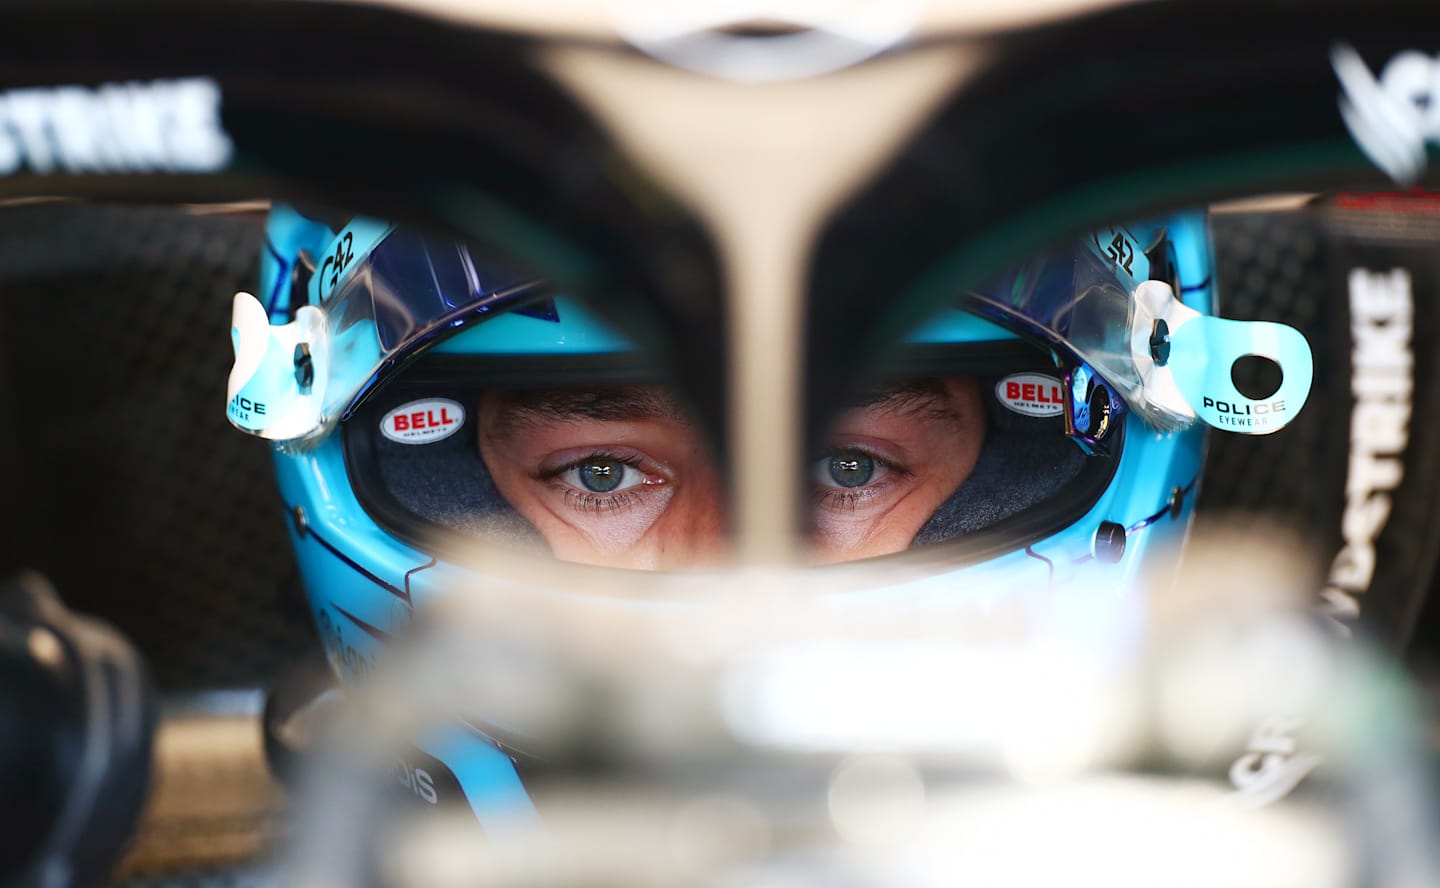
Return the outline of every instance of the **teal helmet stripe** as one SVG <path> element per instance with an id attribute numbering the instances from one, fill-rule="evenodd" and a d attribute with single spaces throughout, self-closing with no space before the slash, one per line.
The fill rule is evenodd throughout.
<path id="1" fill-rule="evenodd" d="M 988 342 L 1020 339 L 1017 334 L 992 322 L 986 320 L 963 308 L 953 307 L 940 311 L 909 335 L 906 340 L 907 344 L 916 345 Z"/>
<path id="2" fill-rule="evenodd" d="M 263 306 L 272 319 L 289 319 L 296 305 L 290 289 L 294 265 L 301 250 L 316 254 L 335 236 L 334 230 L 324 223 L 302 215 L 288 204 L 277 203 L 272 206 L 266 227 L 265 250 L 262 256 L 258 294 L 263 301 Z"/>
<path id="3" fill-rule="evenodd" d="M 555 320 L 519 311 L 511 311 L 468 326 L 437 344 L 432 351 L 439 354 L 465 355 L 494 354 L 530 355 L 601 354 L 626 353 L 635 350 L 635 344 L 574 297 L 556 296 L 553 300 Z M 938 314 L 908 337 L 907 342 L 915 345 L 985 342 L 1020 339 L 1015 333 L 960 308 L 955 308 Z"/>

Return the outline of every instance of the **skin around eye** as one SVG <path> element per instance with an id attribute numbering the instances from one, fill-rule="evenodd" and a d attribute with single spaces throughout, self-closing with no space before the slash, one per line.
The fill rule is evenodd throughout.
<path id="1" fill-rule="evenodd" d="M 714 467 L 697 427 L 660 392 L 645 386 L 520 396 L 486 392 L 479 402 L 479 449 L 500 493 L 540 532 L 557 558 L 583 563 L 644 569 L 697 567 L 715 562 L 724 541 L 723 495 Z"/>
<path id="2" fill-rule="evenodd" d="M 986 434 L 983 404 L 976 379 L 958 377 L 912 381 L 896 388 L 894 393 L 843 413 L 832 431 L 830 448 L 812 464 L 813 504 L 813 557 L 820 562 L 844 561 L 903 551 L 940 505 L 970 476 Z"/>
<path id="3" fill-rule="evenodd" d="M 479 450 L 501 495 L 540 532 L 557 558 L 575 562 L 644 569 L 705 567 L 724 556 L 725 506 L 717 470 L 696 426 L 654 388 L 626 387 L 617 389 L 519 395 L 487 392 L 478 404 Z M 829 448 L 812 464 L 814 557 L 820 561 L 840 561 L 902 551 L 933 513 L 971 473 L 985 435 L 984 416 L 978 384 L 971 378 L 921 380 L 845 413 L 834 428 Z"/>

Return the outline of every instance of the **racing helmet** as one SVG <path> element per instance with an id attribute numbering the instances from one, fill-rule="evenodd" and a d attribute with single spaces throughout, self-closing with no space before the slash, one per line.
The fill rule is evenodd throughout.
<path id="1" fill-rule="evenodd" d="M 670 421 L 658 437 L 668 446 L 703 451 L 703 437 L 642 342 L 586 303 L 490 260 L 473 244 L 363 217 L 338 224 L 277 204 L 269 214 L 258 295 L 237 294 L 232 331 L 237 362 L 230 377 L 228 419 L 241 430 L 271 440 L 297 560 L 328 658 L 342 677 L 360 676 L 417 607 L 442 598 L 486 563 L 458 553 L 494 548 L 614 567 L 708 568 L 725 558 L 723 485 L 676 477 L 673 460 L 652 458 L 635 439 L 556 441 L 575 414 L 599 423 L 640 414 Z M 887 560 L 857 586 L 844 565 L 811 566 L 838 590 L 925 600 L 1021 588 L 1058 602 L 1124 598 L 1144 571 L 1169 563 L 1188 527 L 1201 475 L 1206 426 L 1263 434 L 1280 429 L 1303 405 L 1310 383 L 1309 350 L 1300 334 L 1285 326 L 1215 318 L 1211 246 L 1204 212 L 1185 212 L 1088 233 L 955 298 L 881 358 L 808 466 L 814 512 L 809 529 L 818 561 Z M 530 805 L 510 755 L 481 733 L 460 731 L 416 752 L 432 795 L 455 795 L 485 820 Z M 517 477 L 593 523 L 613 516 L 649 527 L 686 486 L 709 490 L 708 513 L 667 559 L 646 556 L 626 532 L 600 533 L 602 546 L 567 548 L 545 510 L 515 494 Z M 496 439 L 538 428 L 555 460 L 506 475 Z M 943 481 L 918 514 L 903 521 L 884 507 L 865 515 L 887 478 L 909 496 L 936 472 Z M 1270 358 L 1284 370 L 1280 387 L 1251 397 L 1236 389 L 1230 366 L 1249 354 Z M 896 421 L 904 421 L 904 461 L 876 440 Z M 827 521 L 842 526 L 832 537 L 888 540 L 877 546 L 825 546 Z"/>

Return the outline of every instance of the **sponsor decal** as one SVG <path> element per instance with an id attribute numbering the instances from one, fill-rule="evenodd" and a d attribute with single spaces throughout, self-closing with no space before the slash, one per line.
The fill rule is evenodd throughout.
<path id="1" fill-rule="evenodd" d="M 429 444 L 445 439 L 460 429 L 464 422 L 465 412 L 462 405 L 451 399 L 430 398 L 413 401 L 396 407 L 383 417 L 380 424 L 380 430 L 385 437 L 395 442 L 410 445 Z"/>
<path id="2" fill-rule="evenodd" d="M 1377 79 L 1354 48 L 1340 43 L 1331 52 L 1331 63 L 1342 89 L 1339 104 L 1341 116 L 1358 146 L 1376 165 L 1399 184 L 1412 185 L 1426 172 L 1426 142 L 1440 143 L 1440 59 L 1417 51 L 1402 52 L 1389 60 Z"/>
<path id="3" fill-rule="evenodd" d="M 1401 267 L 1383 273 L 1356 267 L 1349 275 L 1352 345 L 1352 390 L 1355 400 L 1350 426 L 1350 449 L 1341 532 L 1344 544 L 1330 566 L 1326 587 L 1321 594 L 1320 610 L 1348 634 L 1345 622 L 1359 617 L 1361 598 L 1369 591 L 1376 567 L 1375 543 L 1391 514 L 1391 493 L 1401 483 L 1413 394 L 1413 299 L 1410 273 Z"/>
<path id="4" fill-rule="evenodd" d="M 66 173 L 195 173 L 217 171 L 228 164 L 234 148 L 220 121 L 221 94 L 218 84 L 206 77 L 177 80 L 104 84 L 98 87 L 73 86 L 0 90 L 0 175 L 14 174 L 24 168 L 35 174 Z"/>
<path id="5" fill-rule="evenodd" d="M 1018 373 L 1004 378 L 997 383 L 995 389 L 997 400 L 1009 410 L 1021 414 L 1040 417 L 1057 416 L 1064 412 L 1064 388 L 1060 380 L 1044 374 L 1032 373 Z"/>
<path id="6" fill-rule="evenodd" d="M 404 758 L 400 758 L 395 761 L 395 774 L 401 786 L 413 793 L 427 804 L 434 805 L 438 804 L 438 797 L 434 784 L 434 779 L 428 771 L 420 767 L 413 767 Z"/>
<path id="7" fill-rule="evenodd" d="M 1125 227 L 1110 227 L 1090 232 L 1090 245 L 1095 255 L 1105 261 L 1117 275 L 1123 274 L 1129 279 L 1122 282 L 1131 291 L 1141 282 L 1148 279 L 1150 272 L 1149 261 L 1145 252 L 1138 244 L 1137 238 Z"/>
<path id="8" fill-rule="evenodd" d="M 402 797 L 406 795 L 428 806 L 441 806 L 452 801 L 464 802 L 466 797 L 454 773 L 445 763 L 416 747 L 410 747 L 394 759 L 395 775 Z"/>
<path id="9" fill-rule="evenodd" d="M 317 626 L 329 661 L 335 670 L 348 678 L 361 678 L 371 673 L 374 667 L 374 660 L 369 654 L 358 649 L 349 643 L 342 628 L 331 618 L 328 608 L 320 608 L 316 613 Z M 338 606 L 331 604 L 338 612 Z"/>
<path id="10" fill-rule="evenodd" d="M 1402 267 L 1383 272 L 1354 267 L 1347 275 L 1351 323 L 1352 355 L 1351 391 L 1356 401 L 1350 418 L 1350 448 L 1341 531 L 1344 544 L 1331 565 L 1317 610 L 1345 636 L 1351 634 L 1349 623 L 1359 617 L 1363 598 L 1370 591 L 1376 570 L 1375 542 L 1384 530 L 1391 511 L 1392 493 L 1401 484 L 1414 389 L 1413 321 L 1414 305 L 1411 274 Z M 1292 714 L 1276 714 L 1261 721 L 1229 771 L 1232 803 L 1242 807 L 1266 806 L 1285 798 L 1325 760 L 1321 755 L 1301 749 L 1299 738 L 1303 720 Z"/>
<path id="11" fill-rule="evenodd" d="M 1296 735 L 1302 724 L 1300 719 L 1292 716 L 1273 716 L 1262 721 L 1251 735 L 1245 752 L 1232 764 L 1228 775 L 1234 791 L 1230 796 L 1231 802 L 1241 807 L 1258 807 L 1274 803 L 1289 794 L 1306 776 L 1323 762 L 1323 757 L 1298 750 Z"/>
<path id="12" fill-rule="evenodd" d="M 266 416 L 266 404 L 237 394 L 231 399 L 228 409 L 230 416 L 242 422 L 247 423 L 251 422 L 251 416 Z"/>
<path id="13" fill-rule="evenodd" d="M 1277 399 L 1266 402 L 1257 401 L 1248 403 L 1203 396 L 1203 408 L 1208 411 L 1213 410 L 1215 414 L 1213 424 L 1217 427 L 1233 427 L 1266 428 L 1276 421 L 1282 426 L 1285 422 L 1286 407 L 1284 399 Z"/>

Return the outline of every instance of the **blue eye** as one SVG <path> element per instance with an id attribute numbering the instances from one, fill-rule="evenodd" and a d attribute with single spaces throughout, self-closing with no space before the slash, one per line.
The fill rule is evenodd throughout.
<path id="1" fill-rule="evenodd" d="M 853 452 L 830 457 L 828 461 L 828 472 L 831 480 L 841 487 L 850 488 L 862 486 L 870 481 L 874 474 L 875 464 L 873 459 L 863 454 Z"/>
<path id="2" fill-rule="evenodd" d="M 608 494 L 638 486 L 644 482 L 644 473 L 617 458 L 596 456 L 581 461 L 564 470 L 560 475 L 561 479 L 572 486 L 595 494 Z"/>
<path id="3" fill-rule="evenodd" d="M 815 482 L 823 487 L 849 489 L 860 488 L 874 481 L 878 470 L 883 470 L 874 457 L 857 450 L 843 450 L 831 454 L 818 460 L 815 466 Z"/>

